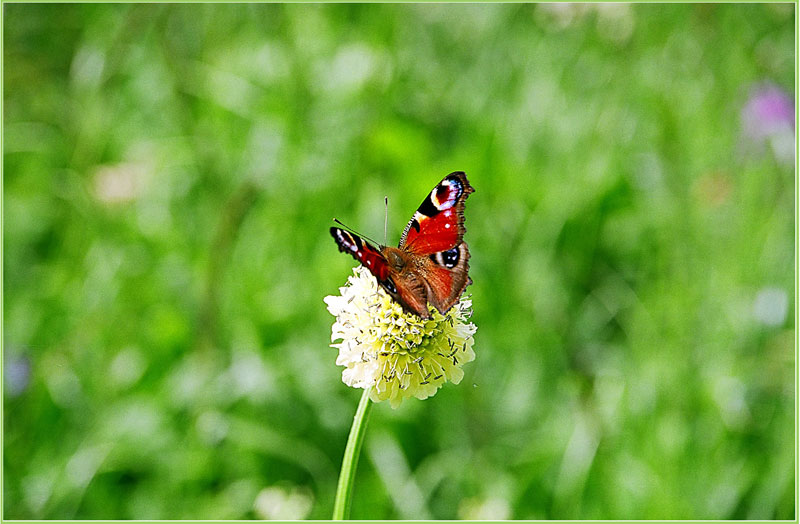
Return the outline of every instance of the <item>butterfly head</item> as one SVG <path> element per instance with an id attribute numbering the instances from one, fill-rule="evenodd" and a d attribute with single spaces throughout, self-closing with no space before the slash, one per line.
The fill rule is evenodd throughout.
<path id="1" fill-rule="evenodd" d="M 405 255 L 400 249 L 391 247 L 386 247 L 383 249 L 383 253 L 386 258 L 388 265 L 394 270 L 399 272 L 405 267 L 407 255 Z"/>

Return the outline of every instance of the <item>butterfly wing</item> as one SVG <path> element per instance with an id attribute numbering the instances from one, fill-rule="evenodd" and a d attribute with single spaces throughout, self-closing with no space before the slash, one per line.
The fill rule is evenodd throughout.
<path id="1" fill-rule="evenodd" d="M 471 283 L 468 273 L 469 250 L 463 238 L 465 232 L 464 219 L 465 199 L 474 191 L 464 172 L 455 172 L 446 176 L 427 196 L 405 228 L 400 243 L 400 248 L 416 259 L 420 274 L 424 280 L 428 301 L 442 313 L 446 312 L 456 303 L 466 287 Z"/>
<path id="2" fill-rule="evenodd" d="M 427 255 L 448 250 L 458 245 L 461 241 L 465 232 L 464 221 L 464 205 L 466 198 L 474 191 L 464 172 L 453 172 L 445 177 L 428 195 L 416 211 L 404 230 L 400 242 L 400 247 L 417 254 Z"/>
<path id="3" fill-rule="evenodd" d="M 458 246 L 443 252 L 439 252 L 429 256 L 422 266 L 420 272 L 425 281 L 428 301 L 442 314 L 449 310 L 459 299 L 466 287 L 472 282 L 468 275 L 469 266 L 468 262 L 470 254 L 466 242 L 461 242 Z"/>
<path id="4" fill-rule="evenodd" d="M 400 272 L 392 272 L 388 279 L 388 285 L 382 285 L 395 300 L 408 312 L 412 312 L 425 319 L 430 318 L 430 314 L 427 304 L 427 287 L 426 283 L 419 272 L 407 271 Z"/>
<path id="5" fill-rule="evenodd" d="M 356 235 L 339 228 L 331 227 L 330 231 L 340 250 L 351 255 L 371 272 L 375 275 L 379 282 L 382 283 L 388 278 L 390 269 L 386 259 L 382 253 L 376 248 Z"/>

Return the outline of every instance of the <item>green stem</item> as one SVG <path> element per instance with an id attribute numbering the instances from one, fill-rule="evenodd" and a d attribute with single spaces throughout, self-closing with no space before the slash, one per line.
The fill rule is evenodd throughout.
<path id="1" fill-rule="evenodd" d="M 365 435 L 367 422 L 372 404 L 369 398 L 370 388 L 366 388 L 363 393 L 357 409 L 348 439 L 344 455 L 335 498 L 332 520 L 344 520 L 349 519 L 354 480 L 361 448 Z"/>

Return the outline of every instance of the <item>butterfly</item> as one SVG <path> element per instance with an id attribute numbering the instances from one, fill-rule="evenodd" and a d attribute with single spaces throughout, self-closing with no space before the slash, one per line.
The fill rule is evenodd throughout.
<path id="1" fill-rule="evenodd" d="M 428 302 L 443 315 L 456 303 L 467 286 L 472 283 L 468 275 L 469 249 L 463 238 L 465 233 L 464 218 L 465 199 L 474 191 L 464 172 L 454 172 L 444 177 L 426 197 L 404 229 L 398 247 L 384 246 L 377 247 L 353 233 L 336 227 L 331 227 L 330 231 L 341 252 L 349 253 L 375 276 L 379 285 L 408 312 L 412 312 L 425 319 L 430 318 Z"/>

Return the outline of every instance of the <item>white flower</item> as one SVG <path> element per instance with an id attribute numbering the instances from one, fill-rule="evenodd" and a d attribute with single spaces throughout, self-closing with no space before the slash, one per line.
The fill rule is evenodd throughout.
<path id="1" fill-rule="evenodd" d="M 327 296 L 324 300 L 336 320 L 332 327 L 332 341 L 342 340 L 330 346 L 340 349 L 336 364 L 345 366 L 342 375 L 343 382 L 352 387 L 363 388 L 372 387 L 370 398 L 376 402 L 388 399 L 393 408 L 399 406 L 403 399 L 413 397 L 424 399 L 433 395 L 447 380 L 458 385 L 464 374 L 460 366 L 475 359 L 473 348 L 476 325 L 468 322 L 471 311 L 471 298 L 464 297 L 443 315 L 429 306 L 433 318 L 426 320 L 412 313 L 407 313 L 378 285 L 374 276 L 364 266 L 357 266 L 345 287 L 340 288 L 341 296 Z"/>

